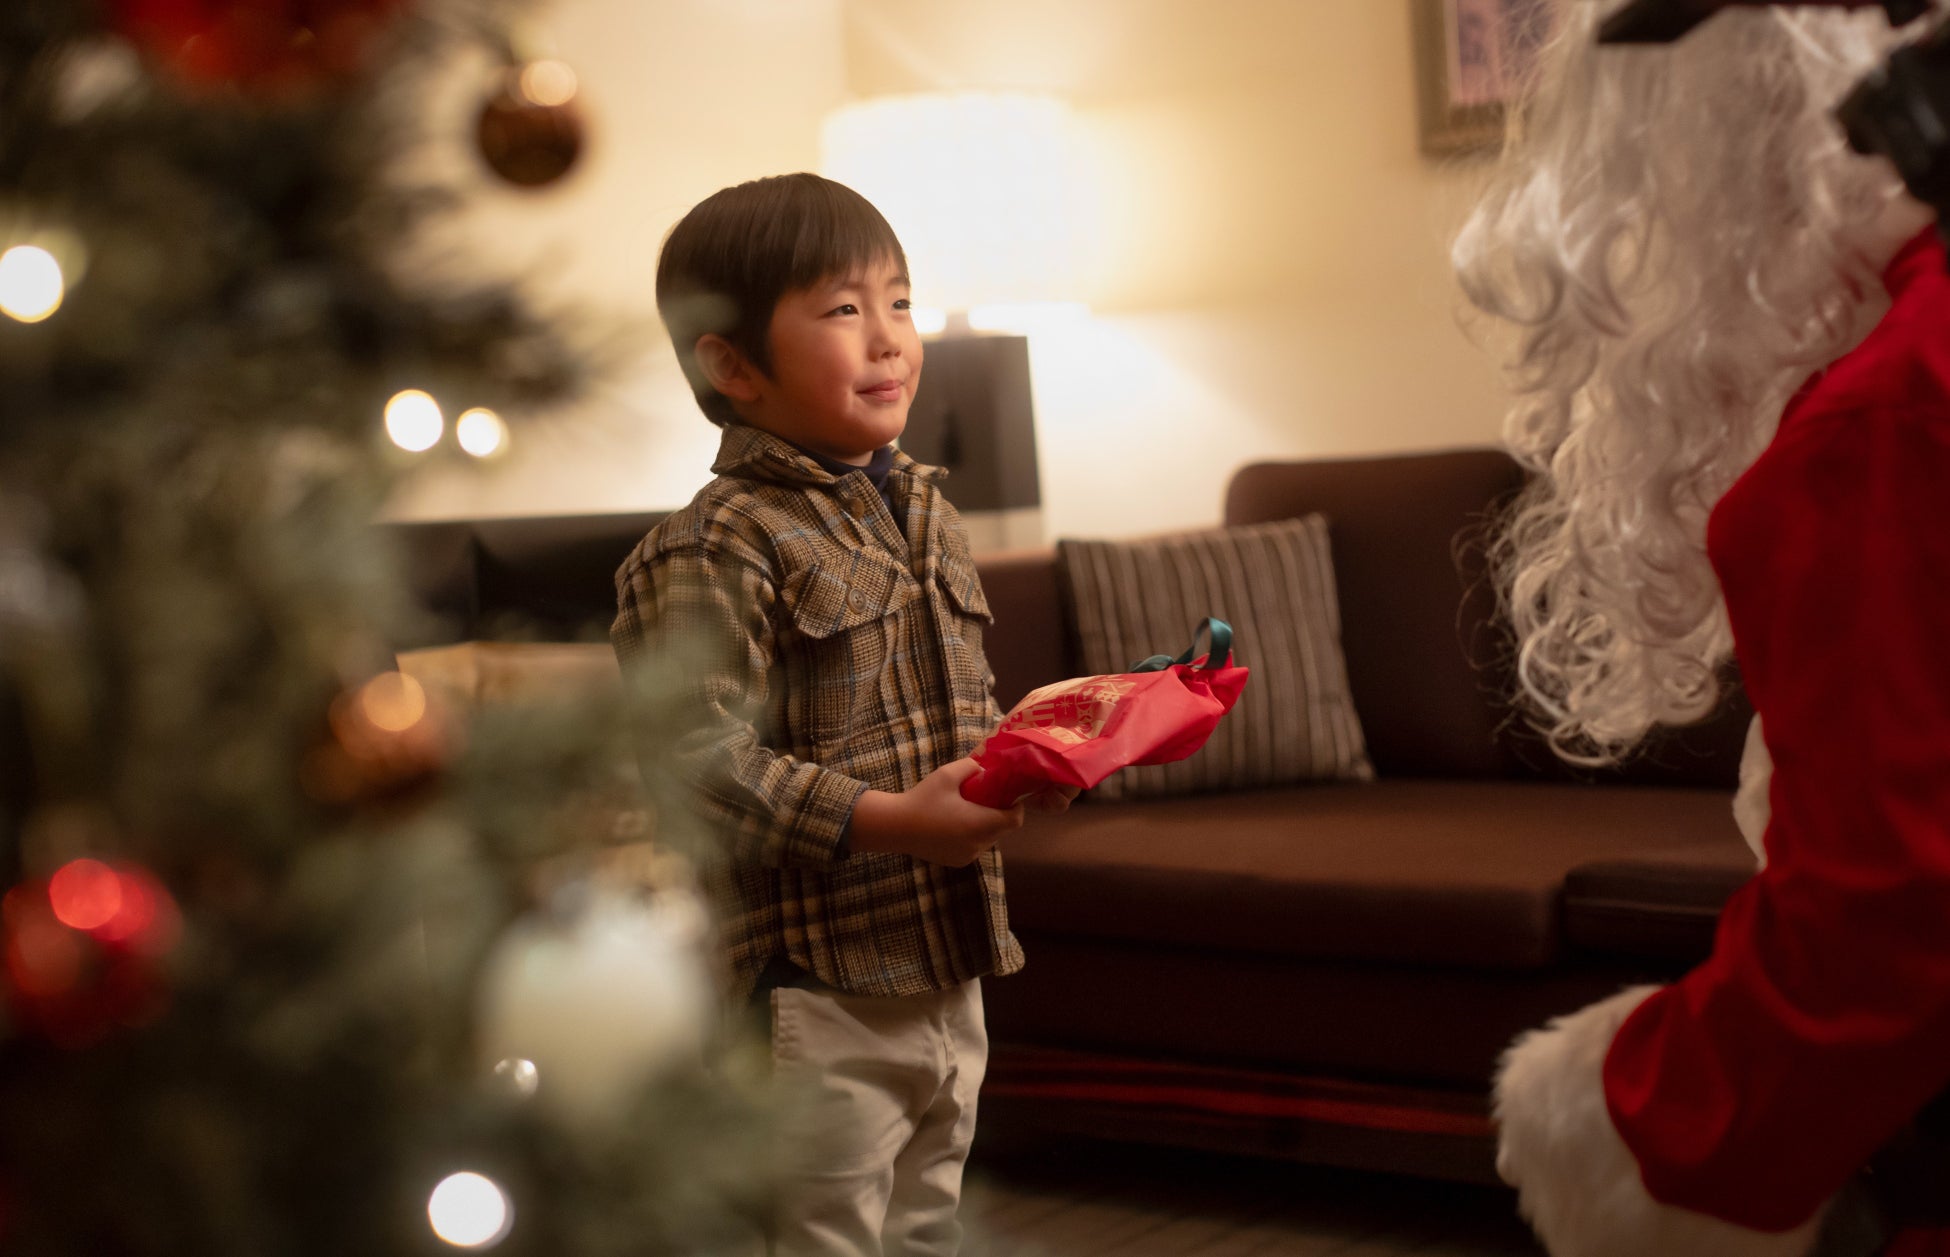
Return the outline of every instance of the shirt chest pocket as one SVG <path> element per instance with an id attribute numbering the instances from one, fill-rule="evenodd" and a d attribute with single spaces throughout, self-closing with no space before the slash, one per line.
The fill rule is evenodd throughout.
<path id="1" fill-rule="evenodd" d="M 942 648 L 944 676 L 956 720 L 958 753 L 967 754 L 988 731 L 990 723 L 990 696 L 994 678 L 984 653 L 984 630 L 994 619 L 971 556 L 951 550 L 943 555 L 934 572 L 934 580 L 941 592 L 945 618 Z"/>
<path id="2" fill-rule="evenodd" d="M 947 597 L 949 604 L 963 615 L 987 622 L 993 621 L 991 609 L 983 591 L 973 560 L 968 556 L 951 554 L 944 557 L 937 568 L 935 578 Z"/>
<path id="3" fill-rule="evenodd" d="M 918 582 L 896 559 L 873 551 L 863 550 L 808 565 L 786 579 L 780 594 L 783 611 L 781 702 L 789 740 L 828 758 L 860 731 L 883 719 L 880 696 L 889 689 L 888 669 L 897 666 L 903 615 L 922 596 Z"/>

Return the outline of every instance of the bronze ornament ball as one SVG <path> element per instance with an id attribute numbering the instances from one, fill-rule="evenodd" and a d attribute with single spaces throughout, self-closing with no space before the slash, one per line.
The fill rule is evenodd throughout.
<path id="1" fill-rule="evenodd" d="M 558 62 L 534 62 L 506 73 L 499 89 L 484 102 L 477 122 L 476 137 L 480 155 L 492 171 L 506 182 L 522 187 L 538 187 L 557 182 L 575 166 L 584 148 L 586 128 L 575 90 L 572 72 Z"/>

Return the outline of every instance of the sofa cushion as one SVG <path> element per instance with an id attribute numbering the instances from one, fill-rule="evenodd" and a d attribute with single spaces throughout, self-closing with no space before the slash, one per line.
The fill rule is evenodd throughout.
<path id="1" fill-rule="evenodd" d="M 1549 966 L 1560 954 L 1562 889 L 1571 870 L 1605 860 L 1656 860 L 1663 851 L 1717 848 L 1736 856 L 1745 851 L 1724 792 L 1677 788 L 1598 787 L 1536 783 L 1383 780 L 1375 783 L 1240 792 L 1219 802 L 1197 797 L 1079 805 L 1065 815 L 1039 818 L 1004 845 L 1011 918 L 1017 930 L 1246 951 L 1265 955 L 1520 970 Z"/>
<path id="2" fill-rule="evenodd" d="M 1380 776 L 1484 777 L 1505 775 L 1516 767 L 1497 735 L 1510 721 L 1514 681 L 1508 665 L 1510 643 L 1487 572 L 1485 542 L 1494 516 L 1523 486 L 1522 469 L 1501 450 L 1477 449 L 1353 459 L 1254 464 L 1237 472 L 1227 487 L 1224 522 L 1238 526 L 1320 512 L 1332 521 L 1331 540 L 1348 674 L 1372 760 Z"/>
<path id="3" fill-rule="evenodd" d="M 1663 957 L 1692 962 L 1709 952 L 1720 912 L 1728 898 L 1756 872 L 1751 852 L 1714 842 L 1662 852 L 1655 858 L 1640 857 L 1598 861 L 1573 869 L 1566 876 L 1564 898 L 1564 932 L 1568 943 L 1589 951 L 1640 958 Z"/>
<path id="4" fill-rule="evenodd" d="M 1369 780 L 1373 775 L 1347 685 L 1326 520 L 1315 517 L 1132 541 L 1059 541 L 1058 559 L 1072 602 L 1084 674 L 1120 673 L 1148 655 L 1178 653 L 1195 627 L 1210 614 L 1230 622 L 1235 634 L 1234 659 L 1253 673 L 1237 705 L 1200 752 L 1178 763 L 1125 770 L 1096 788 L 1099 798 L 1129 798 L 1329 780 Z"/>

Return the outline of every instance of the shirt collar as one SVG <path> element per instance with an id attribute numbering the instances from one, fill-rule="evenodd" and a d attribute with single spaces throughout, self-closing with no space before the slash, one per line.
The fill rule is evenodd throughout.
<path id="1" fill-rule="evenodd" d="M 868 463 L 861 465 L 850 464 L 798 446 L 794 446 L 835 478 L 842 477 L 856 470 L 865 473 L 878 489 L 883 489 L 893 465 L 897 450 L 891 445 L 873 451 Z"/>
<path id="2" fill-rule="evenodd" d="M 714 474 L 738 476 L 786 484 L 830 486 L 837 484 L 839 476 L 823 467 L 816 458 L 781 438 L 744 423 L 725 426 L 718 455 L 711 469 Z M 948 475 L 944 468 L 922 464 L 897 449 L 892 452 L 889 473 L 906 473 L 922 481 L 936 481 Z"/>

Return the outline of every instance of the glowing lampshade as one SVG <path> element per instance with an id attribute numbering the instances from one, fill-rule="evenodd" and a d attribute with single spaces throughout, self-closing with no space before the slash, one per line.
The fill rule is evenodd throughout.
<path id="1" fill-rule="evenodd" d="M 1021 94 L 953 93 L 872 98 L 845 106 L 828 115 L 822 128 L 823 173 L 859 191 L 886 216 L 906 250 L 918 310 L 968 311 L 981 306 L 1075 301 L 1086 216 L 1075 133 L 1067 106 L 1053 98 Z"/>

